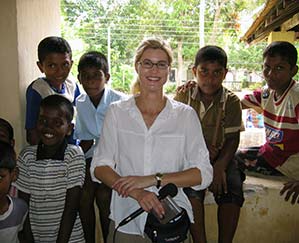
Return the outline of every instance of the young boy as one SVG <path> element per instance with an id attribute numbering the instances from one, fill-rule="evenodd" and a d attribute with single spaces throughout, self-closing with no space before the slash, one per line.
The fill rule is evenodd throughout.
<path id="1" fill-rule="evenodd" d="M 4 141 L 4 142 L 8 143 L 14 148 L 15 145 L 14 132 L 12 125 L 6 120 L 2 118 L 0 118 L 0 141 Z M 17 197 L 17 190 L 14 184 L 15 182 L 13 181 L 11 186 L 10 188 L 9 195 L 12 197 Z"/>
<path id="2" fill-rule="evenodd" d="M 9 196 L 8 193 L 12 182 L 16 180 L 17 176 L 16 161 L 16 155 L 12 146 L 6 142 L 0 141 L 0 236 L 1 242 L 18 243 L 19 239 L 18 234 L 21 238 L 21 232 L 23 228 L 23 224 L 28 212 L 28 208 L 26 203 L 21 199 Z"/>
<path id="3" fill-rule="evenodd" d="M 83 54 L 79 61 L 78 68 L 78 79 L 82 85 L 86 93 L 79 96 L 76 101 L 77 111 L 75 134 L 75 138 L 80 139 L 80 145 L 85 153 L 86 163 L 86 174 L 81 201 L 80 211 L 80 215 L 82 222 L 86 240 L 89 243 L 95 243 L 95 222 L 94 203 L 95 197 L 100 214 L 101 227 L 103 236 L 105 243 L 107 235 L 108 235 L 111 189 L 104 184 L 99 184 L 92 181 L 90 175 L 90 164 L 92 159 L 94 147 L 98 142 L 101 132 L 103 122 L 106 111 L 110 103 L 125 98 L 124 94 L 112 90 L 105 86 L 110 77 L 107 59 L 102 53 L 94 51 Z"/>
<path id="4" fill-rule="evenodd" d="M 38 46 L 38 60 L 37 65 L 39 69 L 46 76 L 37 79 L 30 84 L 26 92 L 26 123 L 25 125 L 27 141 L 30 145 L 36 145 L 39 141 L 36 128 L 39 110 L 39 106 L 42 99 L 52 94 L 59 94 L 65 97 L 74 103 L 75 99 L 80 93 L 79 89 L 75 81 L 68 78 L 73 63 L 72 58 L 72 51 L 70 46 L 66 40 L 60 37 L 50 36 L 41 41 Z M 75 141 L 70 141 L 70 143 L 75 143 Z"/>
<path id="5" fill-rule="evenodd" d="M 24 226 L 24 231 L 26 242 L 84 242 L 84 236 L 78 212 L 82 186 L 83 186 L 85 174 L 85 164 L 84 155 L 81 148 L 67 143 L 66 136 L 71 134 L 73 126 L 72 122 L 74 110 L 72 103 L 64 97 L 59 95 L 50 95 L 41 101 L 37 125 L 37 129 L 41 142 L 37 145 L 29 146 L 22 150 L 18 158 L 18 164 L 20 171 L 16 184 L 19 191 L 19 197 L 25 200 L 29 206 L 29 215 L 26 220 Z"/>
<path id="6" fill-rule="evenodd" d="M 299 113 L 299 84 L 292 79 L 296 74 L 298 70 L 297 61 L 298 54 L 296 49 L 291 43 L 283 41 L 278 41 L 270 44 L 263 52 L 263 74 L 269 88 L 262 90 L 256 90 L 252 94 L 246 95 L 242 101 L 242 108 L 252 108 L 263 113 L 266 138 L 265 144 L 259 147 L 246 148 L 238 151 L 237 156 L 240 164 L 245 168 L 267 174 L 273 175 L 281 173 L 298 182 L 290 182 L 282 189 L 281 194 L 287 191 L 286 201 L 288 200 L 291 194 L 299 191 L 298 187 L 299 173 Z"/>
<path id="7" fill-rule="evenodd" d="M 242 187 L 243 175 L 236 165 L 233 159 L 235 152 L 238 148 L 241 125 L 241 106 L 240 101 L 237 96 L 222 86 L 222 83 L 225 78 L 227 71 L 227 56 L 224 50 L 217 46 L 205 46 L 196 53 L 195 64 L 192 71 L 197 81 L 197 85 L 185 92 L 177 92 L 174 99 L 190 105 L 195 109 L 200 119 L 204 136 L 210 155 L 210 160 L 213 166 L 214 172 L 213 180 L 209 189 L 213 192 L 216 201 L 218 205 L 218 214 L 219 242 L 232 242 L 238 222 L 240 209 L 244 200 Z M 193 208 L 195 224 L 191 224 L 191 234 L 194 242 L 207 242 L 206 238 L 204 218 L 204 203 L 205 191 L 196 191 L 190 188 L 185 188 L 185 192 L 190 200 Z"/>

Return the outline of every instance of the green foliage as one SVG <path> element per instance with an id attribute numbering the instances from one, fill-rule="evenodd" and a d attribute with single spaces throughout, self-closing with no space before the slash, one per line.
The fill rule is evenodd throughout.
<path id="1" fill-rule="evenodd" d="M 176 88 L 177 87 L 176 84 L 168 82 L 168 83 L 165 84 L 164 88 L 164 92 L 167 94 L 175 94 Z"/>
<path id="2" fill-rule="evenodd" d="M 110 82 L 112 82 L 111 85 L 113 89 L 120 91 L 124 93 L 130 93 L 131 84 L 134 79 L 134 71 L 130 66 L 126 65 L 121 65 L 120 67 L 116 66 L 112 68 L 112 71 L 115 75 L 112 77 Z"/>
<path id="3" fill-rule="evenodd" d="M 71 44 L 74 50 L 74 59 L 75 63 L 72 72 L 76 76 L 76 64 L 83 53 L 89 50 L 97 50 L 108 56 L 110 50 L 112 86 L 128 93 L 134 73 L 132 60 L 137 46 L 144 37 L 155 35 L 168 40 L 171 44 L 174 51 L 174 67 L 178 66 L 178 60 L 183 59 L 183 64 L 185 68 L 194 61 L 194 57 L 199 47 L 199 24 L 200 1 L 196 0 L 150 0 L 66 0 L 61 0 L 62 26 L 62 34 Z M 248 47 L 243 43 L 239 41 L 240 35 L 239 21 L 244 11 L 249 12 L 265 1 L 259 0 L 246 1 L 242 0 L 211 0 L 206 2 L 205 17 L 205 43 L 219 45 L 225 49 L 229 58 L 229 68 L 235 70 L 240 68 L 255 72 L 260 71 L 261 61 L 261 54 L 264 44 Z M 178 43 L 182 43 L 182 52 L 178 52 Z M 78 45 L 72 43 L 78 43 L 79 39 L 82 44 Z"/>

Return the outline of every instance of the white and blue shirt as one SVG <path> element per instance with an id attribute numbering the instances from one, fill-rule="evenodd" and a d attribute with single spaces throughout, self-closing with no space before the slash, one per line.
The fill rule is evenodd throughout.
<path id="1" fill-rule="evenodd" d="M 104 118 L 106 111 L 110 104 L 116 101 L 120 100 L 124 100 L 127 96 L 124 94 L 113 90 L 106 87 L 103 95 L 100 102 L 97 107 L 95 107 L 87 94 L 81 94 L 76 100 L 77 114 L 76 119 L 76 123 L 74 135 L 74 139 L 85 140 L 95 140 L 94 145 L 86 152 L 85 157 L 90 159 L 93 155 L 94 147 L 98 142 L 100 137 L 103 124 Z"/>

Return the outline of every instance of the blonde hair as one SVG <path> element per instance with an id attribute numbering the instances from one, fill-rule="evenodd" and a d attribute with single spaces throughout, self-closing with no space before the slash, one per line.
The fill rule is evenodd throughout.
<path id="1" fill-rule="evenodd" d="M 172 50 L 168 42 L 158 37 L 151 37 L 144 39 L 139 45 L 136 51 L 136 54 L 134 60 L 134 65 L 136 65 L 140 60 L 145 50 L 150 49 L 148 48 L 156 49 L 160 49 L 164 51 L 167 54 L 169 65 L 171 65 L 173 58 Z M 133 95 L 139 93 L 140 91 L 140 84 L 138 76 L 136 80 L 133 84 L 131 88 L 131 92 Z"/>

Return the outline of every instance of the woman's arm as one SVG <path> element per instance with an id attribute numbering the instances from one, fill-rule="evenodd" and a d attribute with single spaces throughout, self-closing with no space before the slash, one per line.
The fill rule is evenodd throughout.
<path id="1" fill-rule="evenodd" d="M 81 193 L 81 188 L 78 186 L 76 186 L 72 188 L 67 190 L 66 196 L 65 205 L 61 220 L 60 225 L 57 241 L 57 243 L 65 243 L 69 242 L 69 239 L 71 235 L 78 212 Z"/>
<path id="2" fill-rule="evenodd" d="M 154 176 L 134 176 L 122 177 L 114 171 L 111 167 L 107 166 L 99 166 L 95 168 L 94 173 L 95 177 L 110 187 L 118 193 L 122 197 L 130 197 L 136 200 L 143 209 L 148 212 L 153 209 L 157 212 L 156 213 L 162 217 L 165 213 L 164 209 L 162 205 L 158 199 L 155 193 L 143 189 L 149 186 L 143 186 L 145 187 L 139 186 L 146 181 L 154 181 Z M 119 184 L 118 181 L 122 181 L 121 185 L 122 184 L 126 184 L 127 181 L 131 181 L 130 178 L 135 178 L 138 185 L 138 187 L 131 188 L 123 193 L 123 189 L 120 189 L 117 185 Z M 142 184 L 145 185 L 147 184 Z"/>

